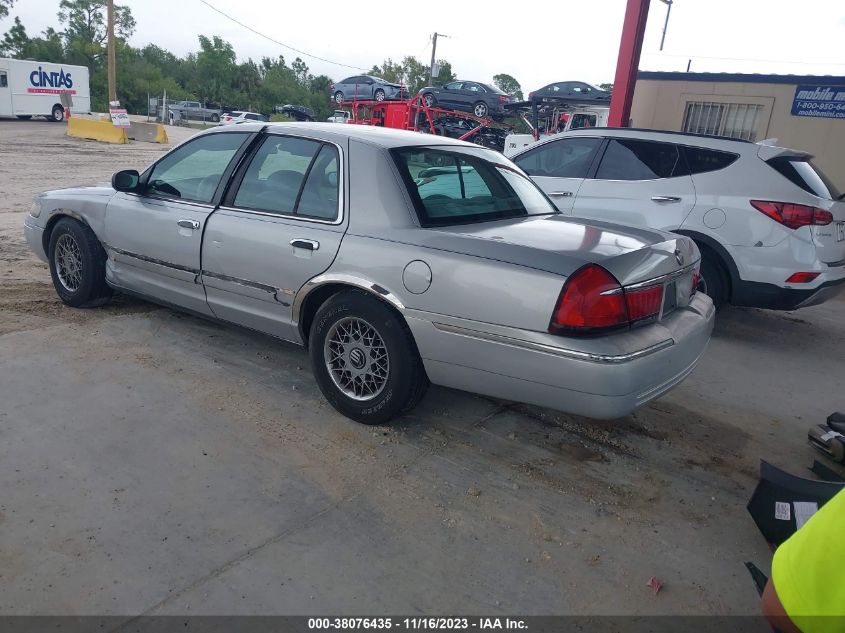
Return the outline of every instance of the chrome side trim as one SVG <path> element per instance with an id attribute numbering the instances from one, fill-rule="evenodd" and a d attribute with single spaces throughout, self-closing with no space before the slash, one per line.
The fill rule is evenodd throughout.
<path id="1" fill-rule="evenodd" d="M 280 295 L 289 293 L 290 292 L 273 286 L 235 277 L 209 271 L 203 270 L 200 277 L 208 277 L 235 284 L 264 291 L 272 295 L 274 299 L 284 306 L 290 306 L 290 302 L 280 299 Z"/>
<path id="2" fill-rule="evenodd" d="M 646 348 L 625 354 L 615 355 L 607 355 L 591 353 L 532 342 L 492 333 L 475 330 L 438 322 L 432 322 L 435 328 L 441 331 L 462 336 L 488 341 L 559 356 L 567 358 L 605 364 L 622 364 L 658 352 L 674 345 L 674 340 L 668 339 Z"/>
<path id="3" fill-rule="evenodd" d="M 105 249 L 124 256 L 129 257 L 150 263 L 177 270 L 191 273 L 195 275 L 200 275 L 201 271 L 200 270 L 175 264 L 143 255 L 123 250 L 103 243 Z"/>

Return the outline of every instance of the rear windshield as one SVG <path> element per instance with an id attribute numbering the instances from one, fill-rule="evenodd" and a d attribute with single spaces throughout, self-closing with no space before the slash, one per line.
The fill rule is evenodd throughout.
<path id="1" fill-rule="evenodd" d="M 472 148 L 432 147 L 419 146 L 391 150 L 415 205 L 422 226 L 438 226 L 470 223 L 532 215 L 556 214 L 558 210 L 530 179 L 507 159 L 492 151 Z"/>
<path id="2" fill-rule="evenodd" d="M 789 180 L 804 190 L 820 198 L 834 200 L 838 199 L 843 195 L 811 161 L 804 159 L 792 157 L 777 157 L 769 160 L 768 164 Z"/>

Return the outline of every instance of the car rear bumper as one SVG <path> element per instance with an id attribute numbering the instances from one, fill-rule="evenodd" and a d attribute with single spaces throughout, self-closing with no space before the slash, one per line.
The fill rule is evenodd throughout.
<path id="1" fill-rule="evenodd" d="M 712 332 L 715 311 L 709 298 L 699 294 L 686 309 L 679 310 L 662 322 L 592 341 L 595 350 L 606 347 L 610 339 L 620 353 L 589 352 L 590 341 L 547 336 L 541 344 L 533 332 L 520 338 L 502 335 L 480 324 L 449 324 L 408 315 L 408 321 L 423 359 L 428 376 L 433 383 L 499 398 L 537 405 L 598 419 L 611 419 L 621 417 L 667 392 L 689 375 L 705 350 Z M 646 341 L 650 343 L 634 350 L 629 343 Z M 580 350 L 566 347 L 571 342 Z"/>
<path id="2" fill-rule="evenodd" d="M 734 292 L 732 302 L 735 305 L 777 310 L 793 310 L 823 303 L 839 294 L 845 290 L 845 276 L 838 279 L 825 281 L 813 288 L 801 289 L 792 287 L 786 288 L 771 284 L 741 280 Z"/>
<path id="3" fill-rule="evenodd" d="M 44 229 L 35 224 L 35 219 L 31 216 L 27 214 L 24 224 L 24 232 L 25 238 L 29 246 L 33 253 L 46 263 L 48 259 L 43 247 L 43 239 Z"/>

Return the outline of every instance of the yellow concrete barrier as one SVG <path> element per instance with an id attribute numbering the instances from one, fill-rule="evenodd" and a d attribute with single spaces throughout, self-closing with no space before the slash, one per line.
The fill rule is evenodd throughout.
<path id="1" fill-rule="evenodd" d="M 160 124 L 132 121 L 128 133 L 128 138 L 134 140 L 158 143 L 168 143 L 168 138 L 164 126 Z"/>
<path id="2" fill-rule="evenodd" d="M 113 126 L 111 122 L 107 120 L 94 120 L 75 117 L 68 118 L 67 136 L 118 144 L 127 144 L 127 137 L 125 129 Z"/>

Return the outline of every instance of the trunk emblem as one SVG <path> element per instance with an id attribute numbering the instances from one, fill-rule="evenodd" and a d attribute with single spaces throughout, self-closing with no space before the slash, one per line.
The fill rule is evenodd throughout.
<path id="1" fill-rule="evenodd" d="M 679 265 L 683 266 L 685 260 L 683 255 L 680 250 L 676 249 L 674 252 L 676 260 Z"/>

